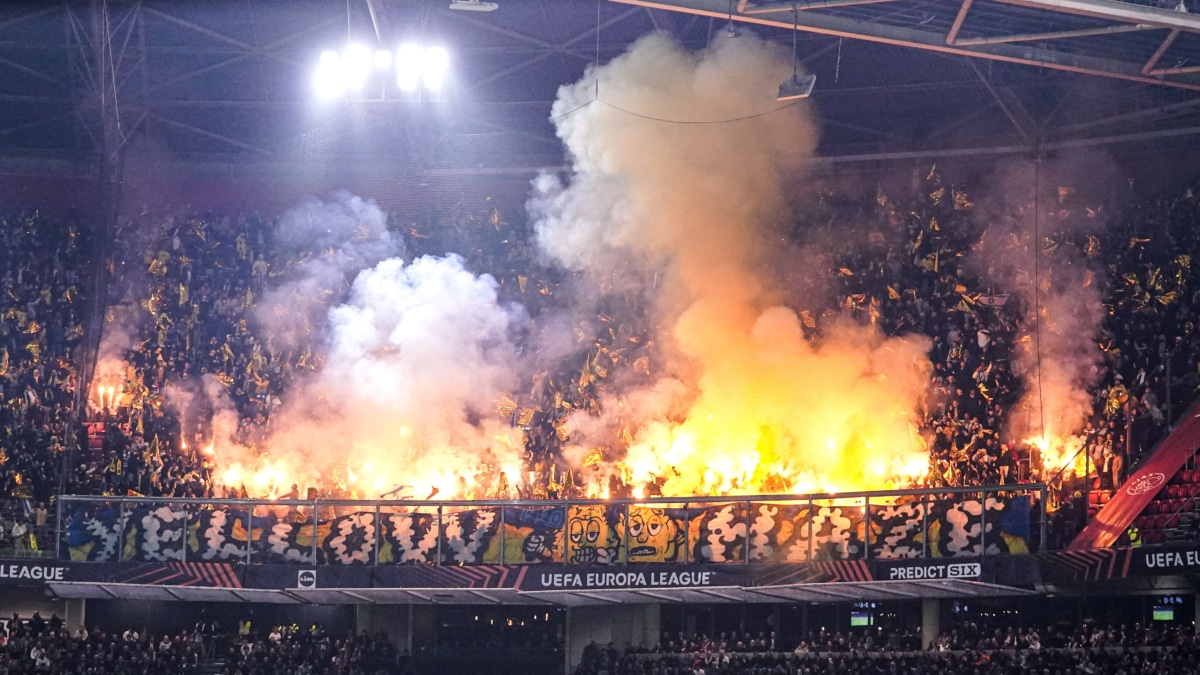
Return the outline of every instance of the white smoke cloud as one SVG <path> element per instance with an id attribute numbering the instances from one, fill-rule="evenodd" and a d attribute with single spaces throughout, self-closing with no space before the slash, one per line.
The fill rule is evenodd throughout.
<path id="1" fill-rule="evenodd" d="M 1020 333 L 1015 344 L 1013 368 L 1024 386 L 1021 398 L 1009 412 L 1006 434 L 1013 441 L 1035 441 L 1046 451 L 1045 469 L 1053 472 L 1063 467 L 1080 444 L 1069 437 L 1082 431 L 1093 408 L 1089 389 L 1097 383 L 1102 356 L 1096 341 L 1105 315 L 1098 275 L 1092 274 L 1081 246 L 1106 226 L 1106 218 L 1085 215 L 1077 202 L 1069 203 L 1076 183 L 1086 176 L 1093 187 L 1113 184 L 1112 162 L 1105 156 L 1088 154 L 1038 164 L 1002 165 L 991 179 L 992 191 L 984 201 L 988 228 L 967 264 L 998 292 L 1012 293 L 1021 303 Z"/>
<path id="2" fill-rule="evenodd" d="M 637 41 L 627 53 L 560 90 L 552 115 L 574 164 L 568 185 L 548 176 L 538 179 L 530 209 L 536 216 L 537 241 L 548 259 L 620 289 L 622 282 L 653 299 L 657 322 L 671 332 L 659 335 L 660 349 L 670 364 L 659 383 L 609 396 L 603 425 L 576 415 L 569 425 L 579 445 L 604 442 L 597 428 L 628 424 L 631 446 L 622 469 L 633 482 L 663 481 L 665 494 L 817 488 L 882 487 L 890 477 L 924 471 L 923 448 L 913 429 L 928 380 L 925 340 L 886 339 L 870 328 L 850 323 L 834 327 L 822 346 L 808 344 L 796 312 L 777 303 L 783 292 L 766 263 L 782 238 L 777 227 L 787 222 L 787 173 L 813 154 L 818 134 L 805 104 L 783 107 L 773 98 L 779 82 L 791 72 L 787 55 L 756 39 L 718 40 L 708 49 L 692 54 L 666 36 L 653 35 Z M 738 120 L 715 124 L 668 123 L 645 118 L 683 122 Z M 598 78 L 600 100 L 590 103 Z"/>
<path id="3" fill-rule="evenodd" d="M 465 268 L 462 259 L 453 255 L 443 258 L 425 256 L 407 265 L 399 257 L 385 260 L 356 276 L 346 302 L 329 311 L 327 361 L 324 368 L 298 384 L 288 395 L 283 408 L 273 418 L 268 457 L 257 465 L 306 485 L 328 485 L 331 478 L 343 482 L 347 490 L 363 498 L 376 497 L 401 485 L 413 486 L 403 494 L 424 498 L 436 488 L 448 497 L 461 491 L 459 476 L 472 481 L 484 464 L 517 473 L 519 436 L 495 418 L 494 407 L 498 394 L 517 382 L 517 354 L 509 335 L 527 319 L 519 306 L 503 307 L 497 303 L 497 283 L 489 275 L 477 276 Z"/>

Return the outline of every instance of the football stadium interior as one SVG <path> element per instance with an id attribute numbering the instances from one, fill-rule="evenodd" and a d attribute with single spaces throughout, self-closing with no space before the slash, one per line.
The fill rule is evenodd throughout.
<path id="1" fill-rule="evenodd" d="M 719 675 L 1200 672 L 1200 3 L 1189 0 L 11 0 L 0 4 L 0 673 Z"/>

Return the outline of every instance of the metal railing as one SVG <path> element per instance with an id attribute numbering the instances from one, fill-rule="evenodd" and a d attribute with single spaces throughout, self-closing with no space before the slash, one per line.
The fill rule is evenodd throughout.
<path id="1" fill-rule="evenodd" d="M 793 495 L 662 497 L 645 499 L 372 501 L 350 500 L 262 500 L 63 496 L 58 501 L 57 557 L 80 561 L 218 561 L 311 564 L 421 564 L 444 565 L 549 563 L 584 564 L 798 562 L 820 560 L 965 556 L 1045 550 L 1047 488 L 1042 484 Z M 947 543 L 954 527 L 957 543 Z M 1025 542 L 1012 551 L 1013 540 Z"/>

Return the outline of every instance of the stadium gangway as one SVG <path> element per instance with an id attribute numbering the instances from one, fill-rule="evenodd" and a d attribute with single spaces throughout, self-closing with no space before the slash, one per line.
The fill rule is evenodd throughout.
<path id="1" fill-rule="evenodd" d="M 390 564 L 419 563 L 435 565 L 552 563 L 625 565 L 646 562 L 703 563 L 791 562 L 976 556 L 1008 553 L 1007 541 L 1023 540 L 1022 552 L 1046 550 L 1046 487 L 1044 483 L 832 493 L 552 500 L 277 500 L 63 495 L 57 499 L 56 558 L 81 562 L 171 561 L 206 560 L 255 564 L 279 562 L 298 564 Z M 437 540 L 424 550 L 404 549 L 396 539 L 397 521 L 415 537 L 418 529 Z M 951 551 L 938 541 L 951 528 L 958 527 L 963 546 Z M 648 535 L 669 545 L 641 557 L 637 544 Z M 725 536 L 730 548 L 716 555 L 703 546 L 715 533 Z M 541 537 L 543 558 L 523 557 L 531 536 Z M 349 558 L 341 551 L 354 536 L 362 541 Z M 783 520 L 791 520 L 788 543 L 778 541 Z M 764 536 L 776 538 L 776 546 L 768 551 L 756 543 Z M 603 559 L 585 551 L 606 544 L 610 554 Z M 390 546 L 385 562 L 380 562 L 381 546 Z M 307 553 L 295 544 L 307 538 Z M 465 551 L 462 546 L 470 538 L 476 544 Z M 898 549 L 889 539 L 907 541 Z M 239 524 L 245 537 L 234 536 Z"/>

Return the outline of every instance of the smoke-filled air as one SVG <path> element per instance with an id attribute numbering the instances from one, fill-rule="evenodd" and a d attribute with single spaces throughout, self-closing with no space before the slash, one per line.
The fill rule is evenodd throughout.
<path id="1" fill-rule="evenodd" d="M 177 222 L 143 233 L 131 222 L 132 242 L 169 241 L 173 252 L 144 247 L 146 269 L 117 270 L 152 289 L 147 299 L 130 296 L 113 308 L 97 374 L 96 410 L 142 407 L 121 353 L 161 353 L 172 343 L 170 320 L 183 323 L 209 298 L 209 274 L 194 284 L 186 250 L 245 271 L 249 284 L 210 308 L 231 321 L 228 335 L 186 334 L 197 366 L 142 360 L 164 380 L 162 408 L 177 414 L 184 433 L 207 459 L 212 483 L 195 493 L 222 496 L 480 499 L 830 493 L 963 483 L 972 457 L 1007 457 L 1000 441 L 1040 447 L 1049 473 L 1068 465 L 1087 417 L 1098 358 L 1095 338 L 1104 314 L 1089 267 L 1096 214 L 1062 206 L 1043 232 L 1037 224 L 1059 204 L 1028 205 L 1032 182 L 1018 172 L 995 178 L 995 203 L 1017 205 L 1007 210 L 980 208 L 929 172 L 927 207 L 894 207 L 879 186 L 874 219 L 848 220 L 822 205 L 827 192 L 808 172 L 819 137 L 811 102 L 777 102 L 777 86 L 793 72 L 788 52 L 754 37 L 720 38 L 697 52 L 655 33 L 561 89 L 550 114 L 569 161 L 565 173 L 538 175 L 516 226 L 491 207 L 483 215 L 457 207 L 436 226 L 398 223 L 373 201 L 344 193 L 307 199 L 230 250 L 209 242 L 203 221 Z M 1010 362 L 1013 378 L 962 355 L 965 339 L 986 351 L 996 330 L 1016 331 L 1011 354 L 994 351 L 990 358 Z M 952 306 L 944 321 L 921 295 L 935 285 Z M 953 390 L 990 428 L 960 424 Z M 937 210 L 970 216 L 948 233 L 938 226 Z M 138 323 L 154 317 L 157 336 L 134 346 Z M 908 267 L 927 285 L 923 291 L 898 285 Z"/>
<path id="2" fill-rule="evenodd" d="M 564 187 L 546 186 L 536 200 L 538 245 L 559 264 L 647 295 L 659 334 L 659 349 L 666 362 L 659 381 L 633 392 L 616 390 L 605 406 L 628 433 L 628 449 L 614 468 L 636 491 L 672 495 L 823 491 L 882 488 L 899 476 L 923 475 L 929 462 L 915 425 L 928 373 L 924 339 L 886 339 L 872 328 L 845 321 L 817 346 L 807 341 L 798 313 L 778 303 L 781 293 L 766 262 L 788 216 L 785 189 L 816 145 L 817 132 L 807 105 L 793 105 L 772 113 L 775 89 L 791 70 L 785 54 L 755 40 L 718 40 L 712 48 L 693 54 L 661 35 L 636 42 L 629 52 L 577 83 L 561 89 L 554 111 L 559 134 L 571 156 L 573 173 Z M 678 124 L 633 117 L 626 110 L 666 120 L 722 123 Z M 597 77 L 601 102 L 588 103 L 596 88 Z M 571 438 L 587 444 L 586 432 Z"/>

